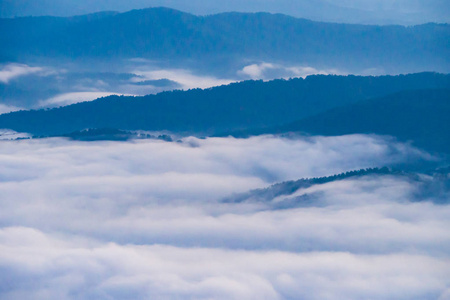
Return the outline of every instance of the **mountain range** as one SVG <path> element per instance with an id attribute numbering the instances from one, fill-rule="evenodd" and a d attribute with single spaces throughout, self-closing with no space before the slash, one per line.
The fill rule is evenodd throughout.
<path id="1" fill-rule="evenodd" d="M 5 0 L 0 3 L 0 17 L 29 16 L 41 16 L 45 15 L 60 16 L 71 16 L 92 13 L 100 11 L 111 10 L 123 12 L 133 9 L 164 6 L 199 15 L 208 15 L 231 11 L 248 12 L 257 12 L 264 11 L 274 13 L 280 13 L 320 21 L 345 23 L 372 24 L 401 24 L 410 25 L 430 22 L 431 20 L 439 22 L 449 22 L 449 4 L 444 0 L 381 0 L 373 1 L 351 0 L 274 0 L 226 0 L 216 1 L 194 0 L 130 0 L 126 1 L 120 0 L 98 0 L 94 1 L 84 0 L 73 1 L 69 0 Z"/>
<path id="2" fill-rule="evenodd" d="M 336 135 L 359 133 L 371 133 L 394 136 L 403 141 L 414 141 L 416 145 L 431 151 L 448 152 L 450 142 L 448 114 L 450 116 L 450 75 L 434 73 L 415 74 L 395 76 L 346 76 L 318 75 L 288 80 L 258 81 L 246 81 L 202 90 L 198 89 L 168 92 L 140 97 L 110 96 L 90 102 L 84 102 L 58 108 L 15 112 L 0 115 L 0 127 L 38 135 L 62 135 L 88 128 L 111 128 L 125 130 L 169 131 L 181 134 L 208 135 L 229 135 L 240 136 L 273 133 L 298 132 L 309 134 Z"/>
<path id="3" fill-rule="evenodd" d="M 284 62 L 330 68 L 343 68 L 350 71 L 371 68 L 380 68 L 388 72 L 402 73 L 433 70 L 447 73 L 450 69 L 448 40 L 450 40 L 450 25 L 432 23 L 414 26 L 376 26 L 343 24 L 316 22 L 280 14 L 258 13 L 226 13 L 204 16 L 198 16 L 166 8 L 151 8 L 120 13 L 108 12 L 72 17 L 24 17 L 9 19 L 0 19 L 0 61 L 30 61 L 38 58 L 83 60 L 90 59 L 145 58 L 153 60 L 169 60 L 173 61 L 192 60 L 211 65 L 221 65 L 238 60 Z"/>

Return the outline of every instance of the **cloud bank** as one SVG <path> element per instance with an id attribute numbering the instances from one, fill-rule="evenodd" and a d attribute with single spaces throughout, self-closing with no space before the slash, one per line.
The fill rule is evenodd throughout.
<path id="1" fill-rule="evenodd" d="M 399 164 L 413 160 L 434 160 L 428 154 L 386 138 L 374 136 L 353 135 L 337 137 L 283 138 L 268 136 L 245 139 L 223 138 L 196 139 L 191 137 L 172 143 L 155 140 L 124 142 L 77 142 L 61 139 L 1 141 L 0 153 L 0 299 L 112 299 L 160 298 L 165 299 L 340 299 L 368 298 L 373 299 L 448 299 L 450 282 L 450 206 L 436 203 L 432 197 L 449 198 L 448 180 L 443 179 L 436 194 L 424 193 L 425 185 L 431 178 L 423 176 L 418 179 L 390 175 L 355 178 L 318 185 L 297 191 L 292 197 L 308 195 L 315 205 L 274 209 L 266 202 L 225 203 L 220 200 L 231 194 L 267 186 L 275 182 L 303 177 L 322 176 L 360 168 Z"/>
<path id="2" fill-rule="evenodd" d="M 110 95 L 148 95 L 176 89 L 185 90 L 199 88 L 204 89 L 250 79 L 259 80 L 286 79 L 300 77 L 304 78 L 310 75 L 319 74 L 325 75 L 330 74 L 345 75 L 350 72 L 331 67 L 327 68 L 322 68 L 310 66 L 287 65 L 271 62 L 252 62 L 247 61 L 230 63 L 221 62 L 214 66 L 210 66 L 205 69 L 191 62 L 187 65 L 180 63 L 176 65 L 161 61 L 152 61 L 140 58 L 98 63 L 74 62 L 62 62 L 33 67 L 23 64 L 8 64 L 0 70 L 0 84 L 5 83 L 0 91 L 0 97 L 4 101 L 0 106 L 0 114 L 20 109 L 35 109 L 68 105 L 80 102 L 89 101 Z M 380 75 L 387 74 L 385 70 L 375 67 L 352 73 L 364 75 Z"/>
<path id="3" fill-rule="evenodd" d="M 196 248 L 183 248 L 157 245 L 145 246 L 108 244 L 102 245 L 93 245 L 69 242 L 52 238 L 38 231 L 24 228 L 9 228 L 0 232 L 0 239 L 4 244 L 0 256 L 3 270 L 18 270 L 10 273 L 9 281 L 16 280 L 19 290 L 9 290 L 4 293 L 4 299 L 32 298 L 37 299 L 150 299 L 316 299 L 351 299 L 360 298 L 383 299 L 446 299 L 450 264 L 446 261 L 416 254 L 395 254 L 383 256 L 355 255 L 350 253 L 326 252 L 292 253 L 276 251 L 248 251 Z"/>
<path id="4" fill-rule="evenodd" d="M 0 68 L 0 85 L 4 85 L 0 92 L 0 97 L 4 101 L 0 105 L 0 113 L 13 111 L 19 108 L 32 109 L 69 105 L 80 102 L 89 101 L 110 95 L 148 95 L 170 90 L 179 89 L 208 88 L 237 81 L 241 78 L 235 75 L 233 79 L 225 79 L 210 75 L 198 75 L 195 71 L 184 68 L 166 67 L 159 66 L 157 62 L 140 59 L 132 59 L 128 60 L 112 61 L 108 66 L 98 63 L 88 63 L 84 62 L 74 63 L 60 62 L 52 65 L 31 67 L 25 64 L 9 63 Z"/>

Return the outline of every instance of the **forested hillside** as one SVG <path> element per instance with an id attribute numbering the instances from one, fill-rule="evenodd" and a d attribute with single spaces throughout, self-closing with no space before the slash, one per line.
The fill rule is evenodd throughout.
<path id="1" fill-rule="evenodd" d="M 283 126 L 272 129 L 261 129 L 258 133 L 272 133 L 299 132 L 314 135 L 341 135 L 358 133 L 363 134 L 374 134 L 395 136 L 402 141 L 413 141 L 414 145 L 432 151 L 450 153 L 450 90 L 444 89 L 442 90 L 416 90 L 399 92 L 382 98 L 368 100 L 332 109 L 326 112 Z M 251 133 L 257 134 L 258 130 Z"/>
<path id="2" fill-rule="evenodd" d="M 141 97 L 127 97 L 111 96 L 91 102 L 86 102 L 49 110 L 23 111 L 0 115 L 0 128 L 8 128 L 16 131 L 42 135 L 65 134 L 87 128 L 112 128 L 128 130 L 165 130 L 183 133 L 190 133 L 210 135 L 237 130 L 279 126 L 321 113 L 329 109 L 354 103 L 358 101 L 379 97 L 405 90 L 418 89 L 441 89 L 450 86 L 450 76 L 434 73 L 424 73 L 398 76 L 365 77 L 359 76 L 310 76 L 305 79 L 277 80 L 268 82 L 258 81 L 247 81 L 203 90 L 199 89 L 184 91 L 167 92 Z M 375 116 L 381 120 L 383 116 Z"/>

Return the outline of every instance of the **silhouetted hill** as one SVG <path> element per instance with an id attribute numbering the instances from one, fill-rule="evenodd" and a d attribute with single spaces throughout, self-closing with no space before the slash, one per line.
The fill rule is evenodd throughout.
<path id="1" fill-rule="evenodd" d="M 100 11 L 107 9 L 124 12 L 132 9 L 153 7 L 163 5 L 176 9 L 200 15 L 209 15 L 228 11 L 255 12 L 265 11 L 275 13 L 280 13 L 320 21 L 343 23 L 342 22 L 358 24 L 403 24 L 408 25 L 425 23 L 434 20 L 438 22 L 449 22 L 448 14 L 449 6 L 444 0 L 407 0 L 377 1 L 347 0 L 340 1 L 320 0 L 233 0 L 223 0 L 219 1 L 203 0 L 107 0 L 103 1 L 81 0 L 74 1 L 54 0 L 29 0 L 24 5 L 24 0 L 1 1 L 0 17 L 29 16 L 44 16 L 48 15 L 59 16 L 70 16 Z"/>
<path id="2" fill-rule="evenodd" d="M 51 17 L 27 17 L 11 19 L 0 19 L 0 57 L 21 60 L 35 56 L 58 58 L 86 58 L 143 57 L 153 59 L 191 59 L 204 61 L 210 59 L 220 63 L 224 57 L 247 59 L 294 62 L 298 64 L 342 68 L 382 68 L 396 72 L 418 70 L 427 70 L 447 72 L 450 68 L 450 52 L 447 42 L 450 38 L 450 26 L 445 24 L 428 24 L 408 27 L 398 26 L 368 26 L 314 22 L 279 14 L 257 13 L 225 13 L 208 16 L 197 16 L 166 8 L 151 8 L 153 9 L 135 10 L 121 14 L 107 13 L 67 18 Z"/>
<path id="3" fill-rule="evenodd" d="M 313 178 L 307 178 L 296 180 L 287 181 L 275 184 L 266 188 L 252 190 L 247 192 L 232 195 L 222 200 L 226 203 L 255 202 L 261 202 L 273 209 L 283 209 L 297 207 L 320 206 L 325 205 L 319 191 L 310 190 L 308 194 L 307 189 L 313 186 L 344 180 L 360 179 L 367 176 L 400 176 L 404 177 L 420 186 L 415 193 L 411 194 L 410 202 L 428 200 L 445 205 L 449 203 L 448 193 L 450 189 L 450 179 L 448 169 L 436 170 L 431 171 L 428 177 L 424 177 L 414 172 L 398 170 L 392 170 L 386 167 L 381 168 L 371 168 L 352 171 L 325 177 Z M 305 190 L 304 192 L 299 192 Z"/>
<path id="4" fill-rule="evenodd" d="M 86 141 L 121 141 L 141 139 L 157 139 L 166 141 L 170 142 L 173 141 L 171 136 L 164 134 L 154 135 L 144 132 L 135 132 L 109 128 L 90 128 L 65 134 L 50 136 L 35 136 L 31 138 L 38 138 L 61 137 L 68 138 L 73 140 Z"/>
<path id="5" fill-rule="evenodd" d="M 291 195 L 300 189 L 304 189 L 319 184 L 323 184 L 335 181 L 348 179 L 348 178 L 372 175 L 386 175 L 401 174 L 401 172 L 393 171 L 385 167 L 381 168 L 371 168 L 351 171 L 344 173 L 324 177 L 314 178 L 305 178 L 297 180 L 293 180 L 277 183 L 266 188 L 252 190 L 247 192 L 232 195 L 222 200 L 224 203 L 237 203 L 247 201 L 258 201 L 269 202 L 280 196 L 287 196 Z"/>
<path id="6" fill-rule="evenodd" d="M 63 134 L 88 128 L 115 128 L 125 130 L 166 130 L 183 133 L 212 134 L 243 129 L 278 126 L 320 113 L 332 108 L 349 104 L 362 100 L 383 96 L 404 90 L 419 88 L 426 89 L 447 88 L 450 84 L 450 75 L 430 73 L 408 75 L 371 77 L 353 76 L 310 76 L 305 79 L 277 80 L 268 82 L 258 81 L 246 81 L 204 90 L 174 91 L 140 97 L 126 97 L 112 96 L 96 100 L 48 110 L 22 111 L 0 115 L 0 128 L 8 128 L 20 132 L 26 132 L 38 135 L 48 135 Z"/>
<path id="7" fill-rule="evenodd" d="M 450 90 L 420 90 L 404 91 L 384 97 L 338 107 L 312 117 L 306 118 L 290 124 L 271 129 L 264 129 L 248 132 L 253 134 L 270 133 L 301 132 L 316 135 L 342 135 L 355 133 L 389 135 L 394 136 L 403 141 L 413 141 L 415 145 L 431 151 L 450 153 Z"/>

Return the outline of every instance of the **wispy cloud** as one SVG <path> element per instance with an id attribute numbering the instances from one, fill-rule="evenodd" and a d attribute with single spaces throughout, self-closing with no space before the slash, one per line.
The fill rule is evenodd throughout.
<path id="1" fill-rule="evenodd" d="M 13 64 L 8 64 L 4 66 L 0 69 L 0 82 L 7 84 L 9 81 L 13 79 L 18 77 L 36 73 L 43 71 L 43 68 L 39 67 L 31 67 L 27 65 L 23 64 L 15 64 L 11 63 Z"/>
<path id="2" fill-rule="evenodd" d="M 169 69 L 147 70 L 144 68 L 139 69 L 133 70 L 133 73 L 143 77 L 134 79 L 135 82 L 146 80 L 168 79 L 176 82 L 182 86 L 182 89 L 205 88 L 227 84 L 237 80 L 227 79 L 222 79 L 211 76 L 203 76 L 197 75 L 190 71 L 185 69 Z"/>
<path id="3" fill-rule="evenodd" d="M 39 101 L 38 103 L 38 107 L 50 107 L 63 106 L 81 102 L 93 101 L 99 98 L 108 96 L 113 95 L 121 95 L 117 93 L 107 92 L 72 92 L 70 93 L 65 93 L 52 97 L 48 99 Z M 126 96 L 131 96 L 130 94 Z"/>
<path id="4" fill-rule="evenodd" d="M 262 79 L 266 80 L 280 78 L 286 78 L 284 79 L 299 77 L 305 77 L 310 75 L 321 74 L 325 75 L 332 74 L 345 74 L 340 71 L 336 69 L 332 69 L 320 70 L 312 67 L 306 66 L 285 66 L 283 65 L 265 62 L 246 65 L 243 69 L 238 71 L 237 74 L 245 78 L 256 79 Z"/>
<path id="5" fill-rule="evenodd" d="M 32 136 L 26 133 L 19 133 L 12 130 L 4 129 L 0 129 L 0 140 L 15 140 L 19 138 L 26 138 Z"/>
<path id="6" fill-rule="evenodd" d="M 0 104 L 0 114 L 8 113 L 11 112 L 21 110 L 22 108 L 10 105 Z"/>

